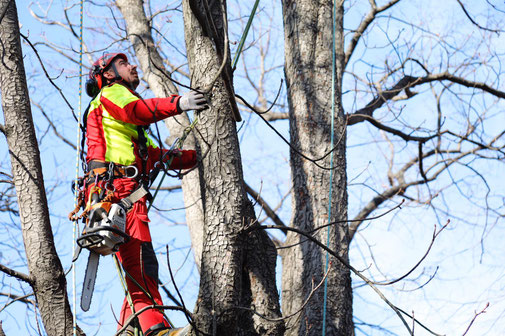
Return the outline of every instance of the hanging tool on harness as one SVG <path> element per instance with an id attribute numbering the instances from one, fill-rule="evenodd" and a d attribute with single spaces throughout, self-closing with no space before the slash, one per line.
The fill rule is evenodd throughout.
<path id="1" fill-rule="evenodd" d="M 88 249 L 90 253 L 88 258 L 81 299 L 81 307 L 84 311 L 88 311 L 91 303 L 100 256 L 105 256 L 117 252 L 121 244 L 127 242 L 129 238 L 125 231 L 127 213 L 137 201 L 149 193 L 144 184 L 140 183 L 138 188 L 128 196 L 114 203 L 114 190 L 112 185 L 117 169 L 114 163 L 110 163 L 108 169 L 101 167 L 92 170 L 87 179 L 94 178 L 93 184 L 89 190 L 88 202 L 81 216 L 75 216 L 78 209 L 73 211 L 70 216 L 71 220 L 85 219 L 86 224 L 81 235 L 77 240 L 78 246 L 74 255 L 74 261 L 78 257 L 82 248 Z M 121 178 L 138 178 L 138 170 L 134 165 L 122 168 Z M 86 188 L 86 181 L 81 185 Z M 85 202 L 81 201 L 79 207 Z"/>

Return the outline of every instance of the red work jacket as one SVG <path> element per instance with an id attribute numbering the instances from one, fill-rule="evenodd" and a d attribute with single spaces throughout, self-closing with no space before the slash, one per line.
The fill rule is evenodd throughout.
<path id="1" fill-rule="evenodd" d="M 97 96 L 91 103 L 87 118 L 87 162 L 94 160 L 102 162 L 113 162 L 122 166 L 136 165 L 140 172 L 142 165 L 138 149 L 138 131 L 137 126 L 144 126 L 181 113 L 177 105 L 180 96 L 175 95 L 165 98 L 142 99 L 133 91 L 121 84 L 115 83 L 103 88 Z M 194 150 L 182 151 L 181 155 L 173 159 L 170 168 L 175 169 L 185 169 L 190 168 L 196 164 L 196 154 Z M 148 155 L 148 161 L 146 167 L 146 172 L 150 171 L 155 163 L 161 158 L 162 152 L 145 133 L 147 139 Z"/>

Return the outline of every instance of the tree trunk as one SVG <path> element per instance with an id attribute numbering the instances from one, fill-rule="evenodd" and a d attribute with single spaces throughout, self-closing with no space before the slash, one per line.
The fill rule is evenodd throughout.
<path id="1" fill-rule="evenodd" d="M 332 72 L 332 1 L 328 0 L 283 0 L 283 10 L 285 41 L 285 71 L 290 112 L 290 143 L 301 152 L 312 158 L 320 158 L 331 150 Z M 336 20 L 335 107 L 334 128 L 335 136 L 334 167 L 332 173 L 327 169 L 322 169 L 291 150 L 291 165 L 293 186 L 292 201 L 293 214 L 291 225 L 306 232 L 328 223 L 330 187 L 332 183 L 330 222 L 347 220 L 346 163 L 346 126 L 341 100 L 341 83 L 343 72 L 343 9 L 341 5 L 337 9 Z M 326 254 L 321 249 L 297 234 L 288 233 L 285 246 L 292 246 L 282 251 L 283 266 L 282 305 L 284 315 L 288 316 L 298 311 L 309 296 L 313 287 L 323 281 L 326 264 Z M 330 258 L 331 264 L 327 279 L 326 335 L 353 335 L 352 308 L 352 297 L 350 271 L 336 260 Z M 288 320 L 287 335 L 321 335 L 323 327 L 324 301 L 324 284 L 313 295 L 301 312 Z M 343 258 L 348 259 L 348 229 L 346 223 L 331 226 L 328 234 L 328 229 L 319 230 L 314 236 L 326 245 L 329 236 L 329 247 L 340 254 Z M 324 167 L 330 167 L 330 154 L 325 159 L 317 162 Z"/>
<path id="2" fill-rule="evenodd" d="M 177 89 L 173 83 L 169 80 L 169 74 L 164 65 L 161 56 L 155 46 L 150 26 L 145 13 L 142 0 L 117 0 L 116 3 L 122 14 L 125 20 L 129 39 L 133 46 L 145 79 L 156 97 L 165 97 L 177 93 Z M 195 169 L 185 176 L 182 181 L 182 186 L 186 208 L 186 219 L 191 238 L 194 257 L 199 270 L 203 243 L 203 223 L 204 219 L 201 193 L 200 186 L 200 173 L 198 169 Z M 189 124 L 189 120 L 186 114 L 175 117 L 166 119 L 165 123 L 169 130 L 172 138 L 182 135 L 184 130 Z M 183 147 L 191 149 L 196 148 L 195 136 L 192 131 L 186 139 Z"/>
<path id="3" fill-rule="evenodd" d="M 0 8 L 4 9 L 8 5 L 7 10 L 0 25 L 0 39 L 2 43 L 2 59 L 0 63 L 0 87 L 2 95 L 2 104 L 5 120 L 5 132 L 11 160 L 13 178 L 18 200 L 20 219 L 30 275 L 33 280 L 32 284 L 43 324 L 48 335 L 60 336 L 72 334 L 72 316 L 66 292 L 66 281 L 63 269 L 55 249 L 50 223 L 39 152 L 32 117 L 21 48 L 19 26 L 15 1 L 0 0 Z"/>
<path id="4" fill-rule="evenodd" d="M 270 322 L 253 315 L 249 309 L 254 308 L 257 312 L 270 318 L 280 318 L 278 295 L 275 286 L 275 248 L 265 232 L 258 232 L 245 236 L 240 231 L 255 221 L 254 211 L 244 189 L 240 152 L 234 113 L 237 109 L 232 87 L 230 60 L 228 55 L 224 70 L 218 77 L 208 95 L 210 109 L 200 113 L 199 141 L 202 152 L 202 175 L 203 205 L 205 217 L 201 271 L 200 290 L 195 311 L 195 318 L 197 326 L 200 330 L 213 335 L 280 335 L 283 331 L 283 322 Z M 224 22 L 221 1 L 214 1 L 208 8 L 203 1 L 183 0 L 183 8 L 185 27 L 185 36 L 190 70 L 193 80 L 200 88 L 207 87 L 216 75 L 228 46 L 224 44 Z"/>

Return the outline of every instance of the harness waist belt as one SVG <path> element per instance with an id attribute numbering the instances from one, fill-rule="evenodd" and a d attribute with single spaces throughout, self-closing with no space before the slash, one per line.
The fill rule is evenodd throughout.
<path id="1" fill-rule="evenodd" d="M 114 177 L 119 177 L 136 178 L 138 175 L 138 171 L 137 167 L 133 165 L 129 166 L 125 166 L 114 164 Z M 92 176 L 100 175 L 107 172 L 109 168 L 110 164 L 109 162 L 104 162 L 96 160 L 91 160 L 88 164 L 88 170 Z"/>

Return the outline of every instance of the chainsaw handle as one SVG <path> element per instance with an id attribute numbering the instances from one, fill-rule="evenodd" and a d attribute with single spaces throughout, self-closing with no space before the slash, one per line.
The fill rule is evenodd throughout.
<path id="1" fill-rule="evenodd" d="M 82 248 L 88 248 L 88 249 L 94 245 L 101 243 L 104 239 L 104 237 L 98 233 L 101 231 L 110 231 L 121 236 L 125 239 L 124 244 L 130 240 L 130 236 L 124 232 L 116 228 L 108 226 L 98 226 L 96 227 L 86 229 L 86 233 L 77 238 L 77 244 Z M 100 238 L 96 241 L 91 240 L 93 238 Z"/>

